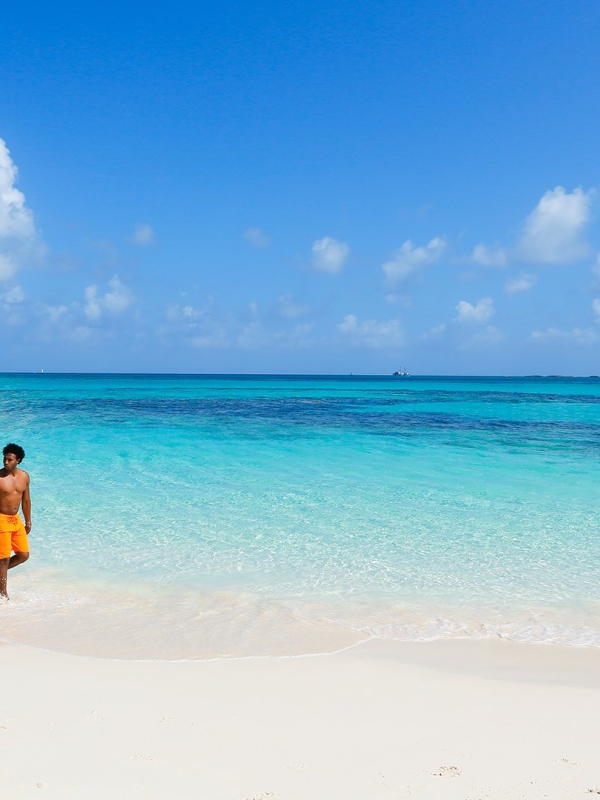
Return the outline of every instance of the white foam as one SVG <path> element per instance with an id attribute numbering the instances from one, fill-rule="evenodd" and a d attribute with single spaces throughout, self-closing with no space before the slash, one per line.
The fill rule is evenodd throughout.
<path id="1" fill-rule="evenodd" d="M 434 608 L 408 604 L 394 604 L 380 597 L 360 601 L 336 598 L 265 597 L 258 594 L 195 590 L 82 581 L 63 584 L 65 576 L 53 570 L 32 570 L 11 581 L 13 599 L 2 608 L 2 639 L 80 655 L 133 659 L 205 659 L 219 657 L 276 656 L 334 652 L 370 637 L 411 641 L 428 641 L 437 639 L 502 637 L 524 642 L 543 642 L 600 647 L 600 608 L 531 609 L 526 607 L 509 609 Z"/>

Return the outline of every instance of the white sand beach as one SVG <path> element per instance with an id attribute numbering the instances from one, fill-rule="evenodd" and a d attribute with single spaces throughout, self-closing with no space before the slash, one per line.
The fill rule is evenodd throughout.
<path id="1" fill-rule="evenodd" d="M 421 643 L 371 641 L 334 654 L 303 657 L 231 659 L 189 662 L 107 660 L 73 656 L 8 644 L 0 644 L 0 669 L 5 685 L 0 714 L 0 792 L 7 798 L 157 798 L 206 798 L 212 800 L 371 800 L 412 797 L 450 800 L 568 798 L 600 795 L 600 650 L 486 640 Z"/>

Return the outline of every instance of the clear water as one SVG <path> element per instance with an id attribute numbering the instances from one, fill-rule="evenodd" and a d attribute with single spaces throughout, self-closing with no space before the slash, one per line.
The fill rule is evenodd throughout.
<path id="1" fill-rule="evenodd" d="M 599 574 L 600 379 L 281 377 L 0 375 L 0 411 L 5 439 L 22 443 L 28 453 L 23 465 L 31 474 L 34 507 L 30 562 L 9 574 L 10 603 L 0 606 L 0 637 L 66 651 L 119 657 L 176 658 L 314 652 L 337 649 L 369 636 L 416 639 L 458 636 L 506 636 L 514 639 L 600 646 Z"/>

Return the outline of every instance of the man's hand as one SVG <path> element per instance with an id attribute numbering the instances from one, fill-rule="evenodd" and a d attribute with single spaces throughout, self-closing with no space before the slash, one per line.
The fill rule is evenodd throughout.
<path id="1" fill-rule="evenodd" d="M 30 533 L 32 524 L 31 521 L 26 521 L 25 524 L 25 529 L 27 534 L 29 534 Z"/>

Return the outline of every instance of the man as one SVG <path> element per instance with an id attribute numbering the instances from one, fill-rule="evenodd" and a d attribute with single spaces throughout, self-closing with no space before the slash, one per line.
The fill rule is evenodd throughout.
<path id="1" fill-rule="evenodd" d="M 7 570 L 25 562 L 29 557 L 28 535 L 31 529 L 31 503 L 29 487 L 29 475 L 18 466 L 25 456 L 25 452 L 21 446 L 10 442 L 3 449 L 3 459 L 4 467 L 0 471 L 0 598 L 8 599 L 7 588 Z M 18 514 L 20 506 L 25 519 L 25 526 Z"/>

